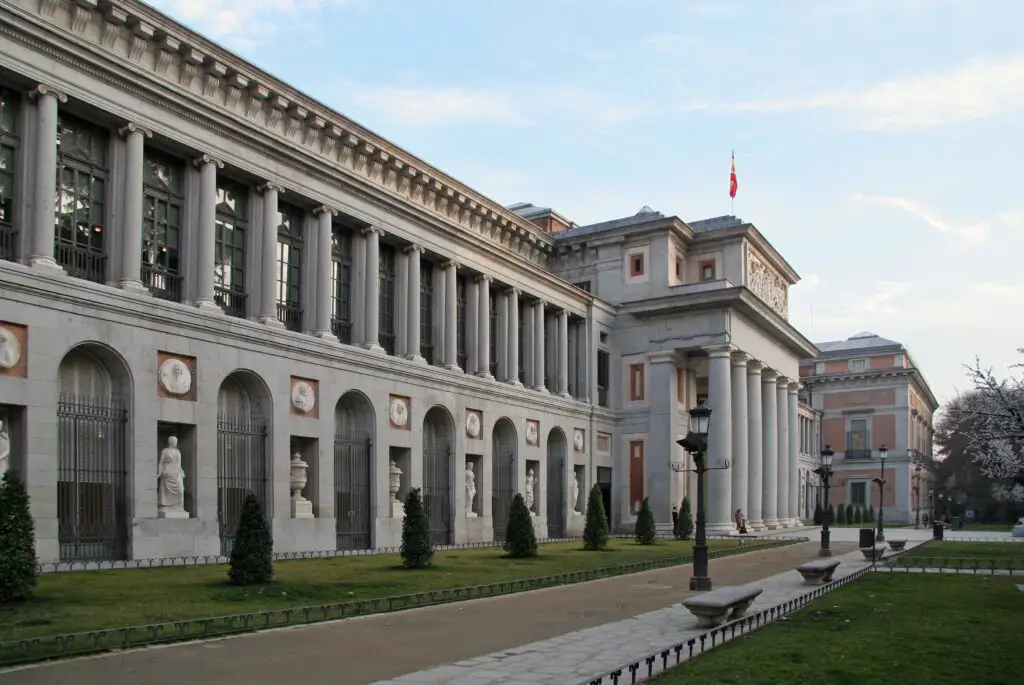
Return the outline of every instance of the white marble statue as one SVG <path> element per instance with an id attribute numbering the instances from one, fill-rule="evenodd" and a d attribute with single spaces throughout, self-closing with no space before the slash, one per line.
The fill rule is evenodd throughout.
<path id="1" fill-rule="evenodd" d="M 158 483 L 158 517 L 163 518 L 187 518 L 188 514 L 184 508 L 185 489 L 184 484 L 185 475 L 182 466 L 182 455 L 177 446 L 178 442 L 176 437 L 172 436 L 167 439 L 167 445 L 161 452 L 159 458 Z"/>
<path id="2" fill-rule="evenodd" d="M 578 475 L 574 472 L 572 482 L 570 486 L 570 498 L 571 509 L 573 513 L 578 513 L 580 485 L 579 487 Z"/>
<path id="3" fill-rule="evenodd" d="M 527 471 L 524 497 L 527 508 L 532 512 L 534 508 L 535 492 L 536 479 L 535 478 L 533 469 L 532 468 Z"/>
<path id="4" fill-rule="evenodd" d="M 465 476 L 466 482 L 466 513 L 469 518 L 477 516 L 473 509 L 474 502 L 477 492 L 475 481 L 475 475 L 472 462 L 467 460 Z"/>
<path id="5" fill-rule="evenodd" d="M 4 475 L 9 467 L 10 450 L 10 439 L 2 421 L 0 421 L 0 476 Z"/>

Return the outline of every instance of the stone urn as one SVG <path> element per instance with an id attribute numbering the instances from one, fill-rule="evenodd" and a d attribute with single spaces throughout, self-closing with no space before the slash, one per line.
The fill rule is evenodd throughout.
<path id="1" fill-rule="evenodd" d="M 398 501 L 397 495 L 401 487 L 401 481 L 402 471 L 393 460 L 390 462 L 389 477 L 389 494 L 393 517 L 400 518 L 404 516 L 404 504 Z"/>
<path id="2" fill-rule="evenodd" d="M 290 463 L 290 485 L 293 498 L 302 498 L 302 491 L 306 485 L 308 477 L 307 474 L 308 464 L 302 460 L 299 453 L 295 453 Z"/>

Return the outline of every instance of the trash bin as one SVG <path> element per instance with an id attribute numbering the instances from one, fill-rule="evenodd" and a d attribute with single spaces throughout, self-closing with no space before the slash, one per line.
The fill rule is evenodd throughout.
<path id="1" fill-rule="evenodd" d="M 944 524 L 940 521 L 933 521 L 933 539 L 939 541 L 944 540 Z"/>
<path id="2" fill-rule="evenodd" d="M 867 548 L 875 546 L 875 530 L 871 528 L 863 528 L 859 530 L 859 544 L 860 548 Z"/>

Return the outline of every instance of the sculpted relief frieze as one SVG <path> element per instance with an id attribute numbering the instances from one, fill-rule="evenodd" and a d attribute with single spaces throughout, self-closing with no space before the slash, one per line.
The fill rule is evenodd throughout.
<path id="1" fill-rule="evenodd" d="M 304 102 L 298 92 L 277 92 L 285 87 L 264 76 L 254 75 L 230 54 L 221 54 L 217 47 L 185 34 L 176 36 L 175 26 L 162 17 L 134 4 L 111 1 L 81 0 L 65 5 L 56 0 L 23 0 L 18 4 L 57 26 L 146 71 L 169 85 L 204 99 L 320 158 L 388 193 L 466 231 L 512 251 L 536 265 L 547 268 L 552 246 L 527 223 L 481 197 L 475 197 L 429 170 L 421 170 L 381 141 L 376 141 L 342 117 L 323 112 L 315 101 Z M 96 74 L 106 78 L 116 78 L 104 73 Z"/>
<path id="2" fill-rule="evenodd" d="M 788 318 L 788 291 L 787 284 L 779 274 L 764 262 L 754 250 L 748 247 L 748 264 L 747 287 L 783 318 Z"/>

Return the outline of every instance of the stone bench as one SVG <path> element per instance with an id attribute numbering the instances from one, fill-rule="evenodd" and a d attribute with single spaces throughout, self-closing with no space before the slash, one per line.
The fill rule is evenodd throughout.
<path id="1" fill-rule="evenodd" d="M 878 561 L 882 559 L 885 548 L 886 550 L 885 544 L 877 547 L 868 547 L 860 548 L 865 560 L 872 561 Z"/>
<path id="2" fill-rule="evenodd" d="M 827 583 L 831 581 L 836 569 L 840 565 L 840 560 L 826 559 L 822 559 L 804 563 L 796 569 L 802 576 L 806 584 L 815 585 L 819 585 Z"/>
<path id="3" fill-rule="evenodd" d="M 893 552 L 905 550 L 906 540 L 891 540 L 891 538 L 888 542 L 889 547 Z"/>
<path id="4" fill-rule="evenodd" d="M 683 605 L 697 618 L 697 628 L 712 628 L 720 625 L 728 620 L 734 620 L 743 617 L 753 602 L 762 592 L 762 588 L 751 583 L 746 585 L 727 587 L 701 594 L 683 601 Z"/>

